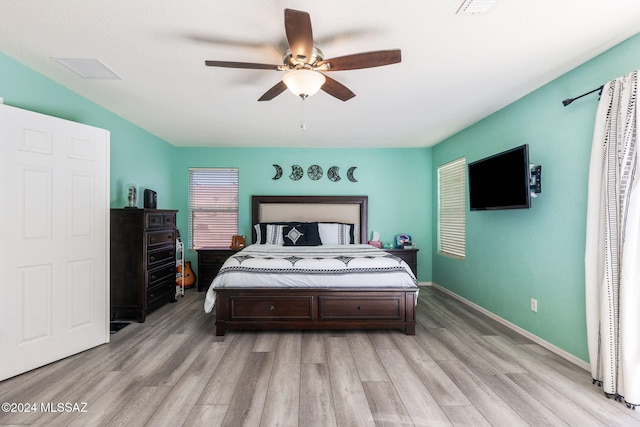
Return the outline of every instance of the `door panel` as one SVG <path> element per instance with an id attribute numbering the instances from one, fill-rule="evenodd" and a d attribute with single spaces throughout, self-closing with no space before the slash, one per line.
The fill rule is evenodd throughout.
<path id="1" fill-rule="evenodd" d="M 0 380 L 10 377 L 107 342 L 109 338 L 108 216 L 109 210 L 109 132 L 104 130 L 0 104 L 0 199 L 4 202 L 0 211 L 0 293 Z"/>

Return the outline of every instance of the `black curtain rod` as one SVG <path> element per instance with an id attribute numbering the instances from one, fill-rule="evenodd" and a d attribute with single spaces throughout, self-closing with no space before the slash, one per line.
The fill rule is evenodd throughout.
<path id="1" fill-rule="evenodd" d="M 599 90 L 599 98 L 600 96 L 604 85 L 602 85 L 602 86 L 576 97 L 563 100 L 562 103 L 565 107 L 572 103 L 574 101 L 585 96 L 595 92 Z"/>

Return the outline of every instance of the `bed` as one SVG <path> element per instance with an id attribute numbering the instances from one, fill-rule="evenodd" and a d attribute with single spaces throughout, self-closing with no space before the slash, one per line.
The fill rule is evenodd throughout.
<path id="1" fill-rule="evenodd" d="M 415 308 L 418 290 L 416 278 L 403 260 L 367 244 L 368 226 L 368 196 L 252 196 L 252 244 L 227 259 L 208 289 L 205 301 L 205 312 L 215 312 L 216 335 L 224 335 L 228 329 L 401 329 L 408 335 L 415 335 Z M 315 240 L 322 236 L 320 244 Z"/>

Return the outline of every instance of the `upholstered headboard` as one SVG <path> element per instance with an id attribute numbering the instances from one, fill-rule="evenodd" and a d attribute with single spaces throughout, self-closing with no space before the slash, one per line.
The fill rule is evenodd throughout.
<path id="1" fill-rule="evenodd" d="M 352 223 L 358 225 L 359 235 L 359 243 L 366 243 L 368 234 L 368 196 L 252 196 L 252 225 L 262 222 L 291 222 L 295 221 L 306 222 L 331 222 Z M 256 242 L 256 233 L 252 226 L 252 242 Z"/>

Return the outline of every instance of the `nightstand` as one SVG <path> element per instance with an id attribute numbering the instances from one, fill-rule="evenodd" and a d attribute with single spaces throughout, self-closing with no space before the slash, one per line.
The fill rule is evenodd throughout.
<path id="1" fill-rule="evenodd" d="M 221 248 L 203 248 L 197 249 L 198 257 L 197 291 L 201 292 L 210 285 L 225 261 L 231 256 L 238 252 L 240 250 L 236 250 Z"/>
<path id="2" fill-rule="evenodd" d="M 413 272 L 417 279 L 418 274 L 417 263 L 417 253 L 420 249 L 383 249 L 384 251 L 400 258 L 406 262 L 409 266 Z"/>

